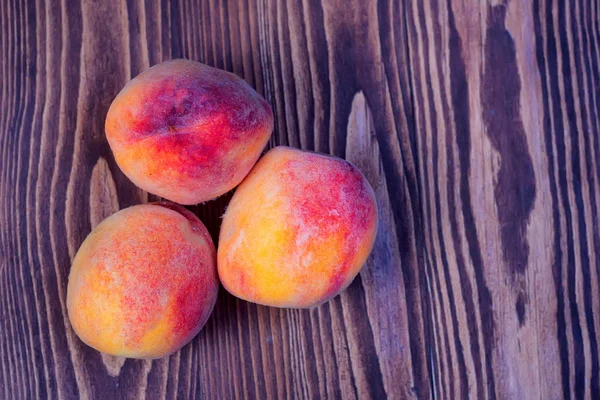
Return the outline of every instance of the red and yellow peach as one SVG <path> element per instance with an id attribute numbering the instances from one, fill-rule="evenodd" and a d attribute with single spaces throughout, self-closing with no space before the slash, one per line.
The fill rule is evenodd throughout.
<path id="1" fill-rule="evenodd" d="M 315 306 L 335 296 L 348 286 L 363 266 L 373 246 L 377 228 L 377 207 L 373 191 L 369 183 L 355 166 L 342 159 L 285 147 L 278 147 L 268 152 L 257 164 L 237 189 L 223 218 L 218 247 L 218 272 L 223 286 L 235 296 L 260 304 L 281 307 L 305 308 Z"/>
<path id="2" fill-rule="evenodd" d="M 100 223 L 84 241 L 74 259 L 69 277 L 67 292 L 68 316 L 77 335 L 88 345 L 106 354 L 137 358 L 159 358 L 174 352 L 191 340 L 205 324 L 215 304 L 219 287 L 216 266 L 216 252 L 210 235 L 200 220 L 182 206 L 163 202 L 134 206 L 117 212 Z"/>
<path id="3" fill-rule="evenodd" d="M 149 192 L 181 204 L 195 204 L 218 197 L 238 185 L 256 162 L 267 142 L 273 129 L 273 117 L 271 108 L 265 100 L 240 78 L 231 73 L 195 62 L 180 59 L 160 63 L 142 73 L 128 83 L 111 104 L 105 123 L 106 136 L 117 163 L 126 176 L 139 187 Z"/>

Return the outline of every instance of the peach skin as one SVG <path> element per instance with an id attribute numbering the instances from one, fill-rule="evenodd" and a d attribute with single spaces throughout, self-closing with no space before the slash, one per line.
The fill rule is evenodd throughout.
<path id="1" fill-rule="evenodd" d="M 363 266 L 373 246 L 377 228 L 377 208 L 373 190 L 358 168 L 342 159 L 285 147 L 278 147 L 269 151 L 257 164 L 237 189 L 222 220 L 217 259 L 219 276 L 224 287 L 233 295 L 252 302 L 276 307 L 309 308 L 320 304 L 335 296 L 348 286 Z"/>
<path id="2" fill-rule="evenodd" d="M 243 80 L 234 74 L 192 61 L 179 59 L 158 64 L 145 71 L 129 82 L 116 97 L 110 107 L 105 122 L 106 137 L 119 167 L 131 181 L 144 190 L 180 204 L 195 204 L 218 197 L 238 185 L 256 162 L 267 142 L 273 129 L 273 115 L 269 104 Z"/>
<path id="3" fill-rule="evenodd" d="M 104 353 L 125 357 L 154 359 L 173 353 L 191 340 L 204 326 L 215 304 L 219 285 L 216 267 L 216 252 L 210 235 L 200 220 L 192 213 L 181 206 L 165 202 L 134 206 L 117 212 L 100 223 L 83 242 L 73 261 L 67 286 L 67 308 L 71 325 L 83 342 Z"/>

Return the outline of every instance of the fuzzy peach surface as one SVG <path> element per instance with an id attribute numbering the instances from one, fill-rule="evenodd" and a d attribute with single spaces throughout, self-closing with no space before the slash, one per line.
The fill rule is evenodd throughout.
<path id="1" fill-rule="evenodd" d="M 273 128 L 273 115 L 269 104 L 243 80 L 234 74 L 192 61 L 179 59 L 160 63 L 145 71 L 129 82 L 118 95 L 110 106 L 105 123 L 106 136 L 117 163 L 126 176 L 142 189 L 181 204 L 195 204 L 220 196 L 239 184 L 258 159 L 270 136 Z"/>
<path id="2" fill-rule="evenodd" d="M 345 160 L 286 147 L 278 147 L 268 152 L 257 164 L 236 191 L 223 218 L 220 234 L 218 253 L 218 269 L 221 282 L 229 292 L 243 299 L 270 306 L 302 308 L 313 307 L 335 296 L 348 286 L 363 266 L 373 246 L 377 228 L 377 206 L 372 188 L 357 168 Z"/>
<path id="3" fill-rule="evenodd" d="M 208 231 L 196 216 L 181 206 L 165 202 L 134 206 L 117 212 L 100 223 L 84 241 L 74 259 L 69 277 L 67 292 L 67 304 L 69 319 L 77 335 L 88 345 L 107 354 L 136 358 L 159 358 L 178 350 L 195 336 L 206 322 L 215 304 L 218 290 L 218 278 L 216 268 L 216 252 Z"/>

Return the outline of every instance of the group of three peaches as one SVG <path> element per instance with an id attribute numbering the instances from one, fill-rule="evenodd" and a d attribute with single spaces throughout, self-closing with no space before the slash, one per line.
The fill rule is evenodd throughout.
<path id="1" fill-rule="evenodd" d="M 285 147 L 277 147 L 269 151 L 257 162 L 273 131 L 273 115 L 269 104 L 240 78 L 230 73 L 188 60 L 173 60 L 156 65 L 130 81 L 116 97 L 107 114 L 105 127 L 107 139 L 119 167 L 130 180 L 142 189 L 169 200 L 125 208 L 102 221 L 83 242 L 72 263 L 67 290 L 68 315 L 75 332 L 87 344 L 104 353 L 135 358 L 159 358 L 174 352 L 191 340 L 205 324 L 215 304 L 220 281 L 232 295 L 252 302 L 277 307 L 309 308 L 322 303 L 341 292 L 359 272 L 372 248 L 377 226 L 377 208 L 372 188 L 356 166 L 342 159 Z M 222 219 L 217 251 L 205 226 L 192 212 L 183 207 L 215 198 L 238 186 Z"/>

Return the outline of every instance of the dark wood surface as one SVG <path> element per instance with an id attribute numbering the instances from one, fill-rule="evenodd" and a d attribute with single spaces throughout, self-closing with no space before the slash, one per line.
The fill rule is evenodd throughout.
<path id="1" fill-rule="evenodd" d="M 600 321 L 600 133 L 600 5 L 596 0 L 424 1 L 393 0 L 121 1 L 1 0 L 0 13 L 0 399 L 229 398 L 458 399 L 591 399 L 600 397 L 599 357 Z M 103 122 L 112 99 L 130 78 L 159 61 L 181 56 L 239 73 L 272 104 L 277 121 L 270 145 L 285 144 L 342 156 L 360 167 L 375 188 L 380 208 L 380 226 L 374 251 L 363 271 L 345 293 L 314 310 L 282 310 L 248 304 L 221 291 L 216 309 L 204 330 L 176 355 L 156 361 L 128 360 L 100 355 L 77 339 L 68 323 L 64 299 L 70 262 L 91 227 L 118 209 L 153 199 L 130 183 L 117 168 L 104 136 Z M 194 208 L 215 238 L 228 196 Z"/>

